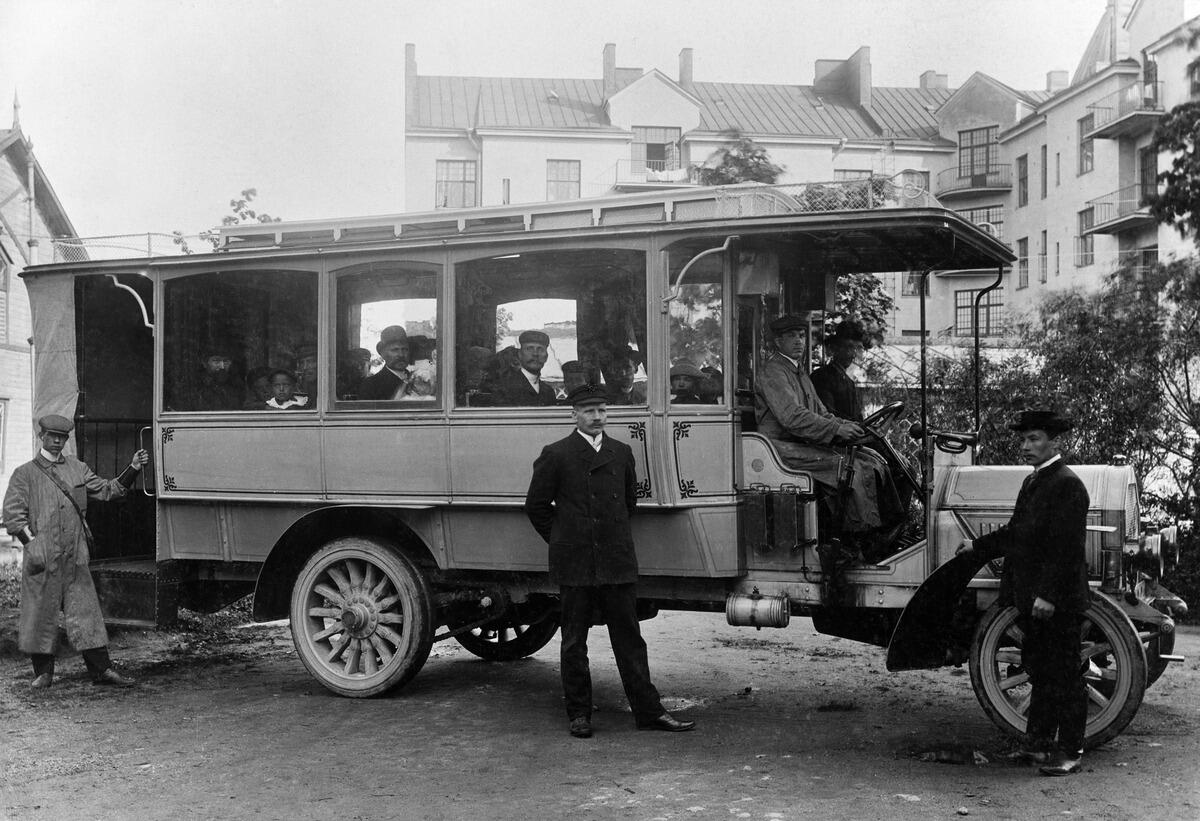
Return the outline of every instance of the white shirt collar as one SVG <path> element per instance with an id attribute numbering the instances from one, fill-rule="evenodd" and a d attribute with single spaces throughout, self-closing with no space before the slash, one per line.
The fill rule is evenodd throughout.
<path id="1" fill-rule="evenodd" d="M 795 369 L 799 371 L 800 367 L 800 363 L 796 360 L 779 351 L 776 351 L 777 354 L 792 364 Z"/>
<path id="2" fill-rule="evenodd" d="M 1035 472 L 1040 472 L 1056 462 L 1061 460 L 1061 454 L 1056 454 L 1042 463 L 1035 466 Z"/>
<path id="3" fill-rule="evenodd" d="M 577 427 L 576 431 L 595 451 L 599 452 L 602 443 L 603 433 L 598 434 L 594 437 L 585 433 Z"/>
<path id="4" fill-rule="evenodd" d="M 61 454 L 57 457 L 53 456 L 44 449 L 46 448 L 40 448 L 40 454 L 43 458 L 52 463 L 58 463 L 65 460 L 64 459 Z"/>
<path id="5" fill-rule="evenodd" d="M 533 373 L 522 367 L 520 369 L 526 379 L 533 388 L 538 388 L 540 381 L 540 375 Z"/>

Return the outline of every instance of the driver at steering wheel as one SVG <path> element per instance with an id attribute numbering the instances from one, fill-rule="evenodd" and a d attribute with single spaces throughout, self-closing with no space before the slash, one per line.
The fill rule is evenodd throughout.
<path id="1" fill-rule="evenodd" d="M 843 419 L 830 412 L 822 402 L 804 367 L 808 338 L 809 321 L 798 315 L 784 315 L 770 323 L 776 348 L 757 374 L 755 389 L 755 408 L 758 431 L 772 440 L 782 460 L 791 468 L 811 473 L 815 484 L 829 496 L 836 497 L 848 458 L 853 454 L 849 492 L 843 501 L 841 513 L 842 533 L 860 536 L 885 536 L 903 520 L 905 514 L 900 497 L 884 459 L 871 449 L 863 447 L 848 448 L 863 439 L 868 430 L 861 424 Z"/>

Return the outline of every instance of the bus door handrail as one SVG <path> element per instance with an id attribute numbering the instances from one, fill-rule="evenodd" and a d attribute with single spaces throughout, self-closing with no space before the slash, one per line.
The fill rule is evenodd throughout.
<path id="1" fill-rule="evenodd" d="M 148 482 L 145 477 L 146 472 L 144 469 L 138 472 L 138 481 L 143 494 L 150 498 L 155 498 L 155 494 L 150 491 Z M 144 450 L 145 448 L 145 433 L 153 430 L 152 426 L 144 426 L 138 429 L 138 448 Z"/>
<path id="2" fill-rule="evenodd" d="M 693 257 L 684 265 L 670 291 L 662 300 L 660 311 L 663 315 L 668 313 L 670 303 L 679 297 L 683 280 L 690 267 L 699 260 L 710 255 L 727 251 L 733 243 L 741 238 L 737 235 L 729 235 L 722 246 L 708 249 L 700 252 Z"/>

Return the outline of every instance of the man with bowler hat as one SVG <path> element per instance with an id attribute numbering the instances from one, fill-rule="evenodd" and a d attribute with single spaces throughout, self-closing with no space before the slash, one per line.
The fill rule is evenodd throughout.
<path id="1" fill-rule="evenodd" d="M 88 499 L 104 501 L 123 497 L 150 456 L 143 449 L 135 452 L 128 467 L 116 479 L 104 480 L 78 459 L 61 453 L 75 424 L 61 415 L 49 414 L 38 420 L 41 449 L 32 461 L 15 468 L 3 502 L 3 525 L 21 544 L 23 550 L 18 644 L 21 651 L 30 654 L 34 672 L 33 689 L 45 689 L 52 685 L 60 612 L 70 644 L 80 651 L 95 685 L 130 686 L 135 682 L 113 669 L 108 653 L 106 629 L 89 568 L 91 536 L 85 517 Z"/>
<path id="2" fill-rule="evenodd" d="M 1021 666 L 1029 676 L 1031 691 L 1025 742 L 1013 756 L 1041 765 L 1041 773 L 1058 777 L 1080 771 L 1088 707 L 1080 650 L 1083 615 L 1089 605 L 1085 544 L 1089 498 L 1084 484 L 1061 459 L 1062 436 L 1072 428 L 1071 421 L 1050 410 L 1023 411 L 1009 427 L 1021 435 L 1020 457 L 1034 468 L 1021 487 L 1010 522 L 998 529 L 962 543 L 959 554 L 974 552 L 981 561 L 1003 556 L 1005 560 L 999 596 L 1001 603 L 1016 606 L 1022 638 Z"/>
<path id="3" fill-rule="evenodd" d="M 501 406 L 552 406 L 557 404 L 555 390 L 541 379 L 541 372 L 548 358 L 549 335 L 541 331 L 527 330 L 518 335 L 519 347 L 517 353 L 520 367 L 501 370 L 490 389 L 495 395 L 495 404 Z"/>
<path id="4" fill-rule="evenodd" d="M 361 400 L 383 401 L 403 399 L 412 389 L 412 375 L 408 368 L 410 348 L 407 334 L 402 326 L 392 325 L 384 328 L 380 334 L 380 339 L 376 346 L 376 350 L 383 360 L 383 367 L 376 373 L 364 379 L 358 386 L 357 398 Z"/>
<path id="5" fill-rule="evenodd" d="M 860 324 L 851 320 L 844 320 L 832 331 L 824 336 L 823 344 L 830 359 L 825 364 L 813 370 L 811 380 L 819 397 L 829 411 L 844 419 L 861 423 L 864 418 L 861 394 L 858 384 L 847 372 L 850 367 L 862 354 L 865 344 L 865 335 Z"/>
<path id="6" fill-rule="evenodd" d="M 598 610 L 607 626 L 622 684 L 638 729 L 678 732 L 694 729 L 694 722 L 678 720 L 665 710 L 650 677 L 646 644 L 641 636 L 636 607 L 638 567 L 629 520 L 636 507 L 636 479 L 633 455 L 629 446 L 604 435 L 607 396 L 601 387 L 587 384 L 576 387 L 569 395 L 575 429 L 569 436 L 544 447 L 534 466 L 524 508 L 534 528 L 549 545 L 549 580 L 560 585 L 561 619 L 561 672 L 570 735 L 579 738 L 591 738 L 592 688 L 586 643 L 594 612 Z"/>

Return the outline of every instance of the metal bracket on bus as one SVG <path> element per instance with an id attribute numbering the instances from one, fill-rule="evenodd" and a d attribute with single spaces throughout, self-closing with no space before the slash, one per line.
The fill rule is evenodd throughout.
<path id="1" fill-rule="evenodd" d="M 680 272 L 668 295 L 663 298 L 660 311 L 663 315 L 668 312 L 670 303 L 679 297 L 683 280 L 687 272 L 694 263 L 707 256 L 727 251 L 735 241 L 741 238 L 737 235 L 729 235 L 721 247 L 708 249 L 699 253 L 686 263 Z"/>
<path id="2" fill-rule="evenodd" d="M 143 494 L 153 499 L 155 495 L 150 489 L 147 481 L 145 477 L 146 473 L 145 468 L 139 472 L 138 478 Z M 145 433 L 152 430 L 152 426 L 142 426 L 138 432 L 138 449 L 145 449 L 144 440 Z"/>
<path id="3" fill-rule="evenodd" d="M 144 325 L 153 332 L 154 330 L 154 324 L 150 321 L 147 308 L 141 297 L 135 289 L 118 281 L 116 274 L 108 274 L 107 276 L 112 280 L 113 284 L 117 287 L 127 291 L 134 297 L 141 311 Z"/>

